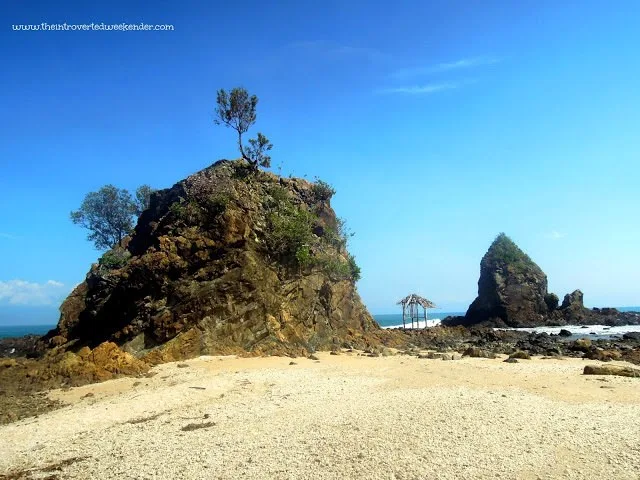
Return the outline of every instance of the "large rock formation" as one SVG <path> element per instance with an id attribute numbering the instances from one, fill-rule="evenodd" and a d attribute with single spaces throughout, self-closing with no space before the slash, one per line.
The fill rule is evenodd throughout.
<path id="1" fill-rule="evenodd" d="M 548 308 L 545 298 L 547 294 L 547 278 L 543 271 L 505 234 L 500 234 L 494 241 L 481 261 L 480 277 L 478 283 L 478 296 L 470 306 L 465 316 L 465 323 L 472 324 L 488 321 L 513 327 L 543 324 Z"/>
<path id="2" fill-rule="evenodd" d="M 640 317 L 634 312 L 622 312 L 609 308 L 591 310 L 584 307 L 582 291 L 578 290 L 566 295 L 560 307 L 558 296 L 547 291 L 547 277 L 537 264 L 508 237 L 502 232 L 494 241 L 482 259 L 477 297 L 470 306 L 464 317 L 448 317 L 442 321 L 444 325 L 480 325 L 498 327 L 522 327 L 553 326 L 573 324 L 598 324 L 615 325 L 636 324 L 640 323 Z"/>
<path id="3" fill-rule="evenodd" d="M 123 245 L 106 253 L 62 304 L 59 325 L 46 338 L 53 345 L 69 345 L 76 350 L 85 345 L 92 348 L 108 340 L 154 363 L 201 354 L 250 352 L 259 353 L 300 354 L 318 349 L 329 349 L 343 344 L 366 345 L 379 332 L 379 328 L 360 300 L 354 285 L 360 271 L 346 249 L 346 239 L 322 186 L 299 179 L 287 179 L 265 172 L 249 172 L 244 162 L 223 160 L 152 196 L 150 206 L 140 217 L 134 233 Z"/>

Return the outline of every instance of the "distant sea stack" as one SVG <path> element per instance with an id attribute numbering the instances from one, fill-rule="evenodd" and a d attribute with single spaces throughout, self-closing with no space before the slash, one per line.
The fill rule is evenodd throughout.
<path id="1" fill-rule="evenodd" d="M 259 354 L 300 354 L 343 346 L 364 346 L 381 330 L 361 301 L 355 285 L 360 270 L 346 248 L 346 237 L 332 207 L 326 185 L 249 169 L 245 162 L 223 160 L 151 196 L 149 208 L 142 214 L 130 239 L 105 254 L 63 304 L 59 324 L 44 340 L 54 345 L 68 345 L 75 350 L 85 345 L 92 348 L 106 341 L 114 342 L 124 350 L 152 361 L 168 361 L 202 354 L 251 352 Z"/>
<path id="2" fill-rule="evenodd" d="M 496 238 L 481 261 L 478 285 L 478 295 L 463 317 L 449 317 L 443 320 L 443 325 L 477 325 L 499 327 L 521 327 L 558 326 L 572 324 L 595 324 L 618 325 L 638 323 L 640 319 L 635 313 L 622 313 L 613 308 L 591 309 L 584 308 L 583 294 L 579 289 L 566 295 L 561 305 L 557 295 L 548 292 L 547 276 L 538 265 L 505 234 L 501 233 Z"/>
<path id="3" fill-rule="evenodd" d="M 547 278 L 542 269 L 507 236 L 502 232 L 493 242 L 481 261 L 478 285 L 478 296 L 471 305 L 460 323 L 473 324 L 489 322 L 498 326 L 521 327 L 543 324 L 549 311 L 545 298 L 547 294 Z"/>

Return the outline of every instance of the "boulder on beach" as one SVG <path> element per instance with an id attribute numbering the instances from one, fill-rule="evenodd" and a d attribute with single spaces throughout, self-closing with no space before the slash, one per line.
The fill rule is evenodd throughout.
<path id="1" fill-rule="evenodd" d="M 584 367 L 583 375 L 613 375 L 629 377 L 640 377 L 640 369 L 633 368 L 614 365 L 588 365 Z"/>

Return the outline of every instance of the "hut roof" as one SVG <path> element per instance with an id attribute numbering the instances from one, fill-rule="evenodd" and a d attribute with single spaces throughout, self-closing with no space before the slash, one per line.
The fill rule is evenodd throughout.
<path id="1" fill-rule="evenodd" d="M 414 293 L 408 295 L 404 298 L 397 302 L 397 304 L 407 305 L 410 304 L 418 304 L 425 308 L 437 308 L 435 304 L 429 300 Z"/>

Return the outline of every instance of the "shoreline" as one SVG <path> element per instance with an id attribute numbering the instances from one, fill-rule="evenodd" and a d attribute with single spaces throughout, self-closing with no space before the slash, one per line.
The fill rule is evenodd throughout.
<path id="1" fill-rule="evenodd" d="M 640 447 L 636 439 L 640 424 L 640 379 L 581 375 L 584 366 L 603 362 L 575 359 L 545 359 L 538 357 L 512 365 L 503 362 L 504 356 L 492 359 L 466 357 L 453 361 L 430 360 L 406 355 L 372 357 L 360 351 L 335 355 L 320 351 L 317 362 L 307 358 L 210 356 L 159 365 L 140 378 L 125 378 L 48 392 L 49 399 L 66 404 L 62 408 L 0 427 L 0 474 L 27 472 L 22 478 L 36 478 L 52 471 L 61 478 L 237 478 L 307 478 L 312 470 L 314 478 L 533 478 L 631 478 L 640 468 Z"/>

